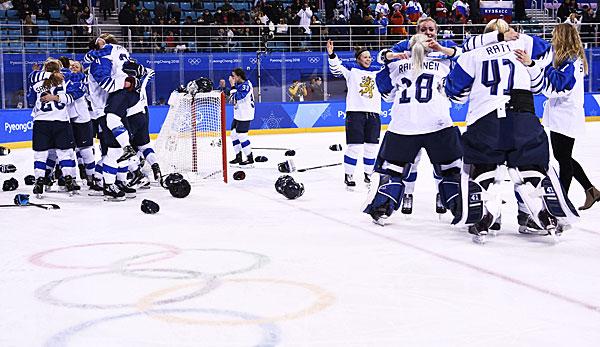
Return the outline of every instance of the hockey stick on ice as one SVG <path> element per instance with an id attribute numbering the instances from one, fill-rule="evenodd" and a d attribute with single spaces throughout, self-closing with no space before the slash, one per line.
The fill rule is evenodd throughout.
<path id="1" fill-rule="evenodd" d="M 41 204 L 27 203 L 29 204 L 23 205 L 0 205 L 0 208 L 17 207 L 25 207 L 32 206 L 48 210 L 51 210 L 60 209 L 60 205 L 59 207 L 58 205 L 49 203 Z"/>
<path id="2" fill-rule="evenodd" d="M 312 167 L 300 169 L 296 170 L 299 172 L 303 172 L 316 169 L 322 168 L 335 166 L 342 165 L 342 163 L 334 163 L 336 164 L 331 164 L 323 165 Z"/>

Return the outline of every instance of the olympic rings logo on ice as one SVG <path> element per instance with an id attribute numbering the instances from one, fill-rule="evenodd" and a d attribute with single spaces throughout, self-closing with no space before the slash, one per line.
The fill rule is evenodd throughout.
<path id="1" fill-rule="evenodd" d="M 188 62 L 192 65 L 198 65 L 203 61 L 199 58 L 191 58 L 193 59 L 188 59 Z"/>
<path id="2" fill-rule="evenodd" d="M 36 298 L 45 303 L 66 308 L 91 309 L 131 309 L 135 311 L 95 319 L 72 326 L 54 335 L 45 344 L 49 346 L 66 346 L 73 335 L 97 325 L 127 318 L 146 317 L 169 323 L 221 326 L 255 326 L 262 331 L 260 346 L 275 346 L 281 341 L 281 330 L 275 323 L 305 317 L 319 312 L 334 304 L 335 298 L 333 294 L 314 284 L 279 278 L 233 278 L 229 276 L 242 274 L 262 267 L 271 261 L 267 256 L 249 251 L 233 249 L 201 248 L 183 249 L 167 244 L 147 242 L 104 242 L 100 243 L 82 244 L 46 250 L 32 255 L 28 259 L 32 265 L 55 269 L 77 269 L 100 270 L 67 277 L 44 284 L 35 291 Z M 288 312 L 274 313 L 264 316 L 226 309 L 193 307 L 185 308 L 160 307 L 199 298 L 225 285 L 228 292 L 237 287 L 247 295 L 250 284 L 280 288 L 287 293 L 292 289 L 309 295 L 313 299 L 305 307 Z M 67 251 L 78 251 L 89 252 L 90 248 L 110 247 L 119 254 L 120 259 L 113 261 L 108 260 L 103 264 L 61 264 L 51 260 L 56 258 L 56 254 Z M 76 293 L 84 293 L 94 298 L 94 290 L 109 296 L 111 288 L 124 302 L 110 303 L 88 303 L 60 299 L 55 293 L 65 292 L 63 286 L 72 285 L 80 281 L 84 282 Z M 193 269 L 182 269 L 169 267 L 153 268 L 147 264 L 198 254 L 203 257 L 218 255 L 225 253 L 227 262 L 218 261 L 186 261 L 185 264 L 195 264 Z M 141 298 L 135 298 L 135 294 L 121 290 L 135 285 L 139 287 L 140 279 L 158 281 L 157 286 L 167 280 L 186 280 L 185 284 L 173 285 L 148 291 L 148 285 L 143 285 L 144 292 Z M 119 247 L 159 247 L 157 251 L 125 257 Z M 241 265 L 235 268 L 215 269 L 223 264 L 229 264 L 233 256 L 249 257 L 252 261 L 247 265 Z M 106 282 L 106 276 L 115 276 L 127 282 L 122 285 Z M 260 286 L 255 292 L 263 294 L 265 290 Z M 211 267 L 211 271 L 198 267 L 203 265 Z M 98 285 L 90 285 L 90 281 L 97 281 Z M 201 316 L 197 318 L 189 316 L 194 313 Z M 98 259 L 84 256 L 79 259 Z M 129 295 L 129 299 L 122 298 Z"/>
<path id="3" fill-rule="evenodd" d="M 320 57 L 309 57 L 308 60 L 309 63 L 314 63 L 312 64 L 320 62 Z"/>

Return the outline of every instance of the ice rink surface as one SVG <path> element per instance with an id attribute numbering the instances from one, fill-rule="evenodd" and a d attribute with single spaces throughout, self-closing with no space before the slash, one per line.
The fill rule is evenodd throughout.
<path id="1" fill-rule="evenodd" d="M 437 216 L 434 209 L 435 187 L 427 157 L 421 160 L 412 215 L 395 214 L 386 227 L 376 226 L 360 209 L 368 189 L 360 182 L 354 192 L 345 190 L 341 166 L 292 174 L 305 185 L 306 193 L 298 200 L 287 200 L 274 190 L 277 163 L 284 160 L 283 152 L 255 150 L 255 155 L 266 155 L 270 160 L 246 171 L 247 179 L 226 185 L 213 182 L 195 184 L 188 199 L 175 199 L 161 187 L 139 192 L 137 198 L 121 203 L 105 202 L 96 197 L 49 194 L 44 201 L 60 204 L 60 211 L 47 211 L 33 207 L 1 209 L 0 223 L 0 347 L 57 346 L 546 346 L 600 346 L 600 203 L 582 213 L 581 221 L 555 244 L 547 237 L 518 235 L 516 219 L 516 205 L 510 182 L 503 183 L 504 210 L 502 231 L 484 245 L 474 244 L 465 230 L 449 227 L 450 215 Z M 267 135 L 250 137 L 255 147 L 292 147 L 297 153 L 294 161 L 299 168 L 342 161 L 343 153 L 328 150 L 330 144 L 344 143 L 344 133 L 313 133 L 292 135 Z M 587 123 L 587 135 L 576 142 L 575 155 L 595 184 L 600 185 L 600 123 Z M 16 150 L 0 162 L 17 164 L 18 192 L 30 193 L 31 186 L 24 186 L 22 178 L 33 171 L 31 150 Z M 155 200 L 162 208 L 157 215 L 144 215 L 139 208 L 143 198 Z M 583 203 L 584 192 L 574 180 L 570 195 L 576 207 Z M 11 204 L 16 192 L 0 192 L 0 204 Z"/>

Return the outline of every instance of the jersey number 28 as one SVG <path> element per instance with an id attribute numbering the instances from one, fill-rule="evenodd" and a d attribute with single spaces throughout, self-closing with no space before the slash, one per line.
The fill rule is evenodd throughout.
<path id="1" fill-rule="evenodd" d="M 425 103 L 430 101 L 432 97 L 432 89 L 434 76 L 430 74 L 422 73 L 415 81 L 415 99 L 420 103 Z M 408 90 L 412 83 L 410 79 L 406 78 L 402 78 L 401 81 L 405 86 L 406 89 L 404 89 L 399 99 L 399 103 L 409 103 L 411 99 L 408 96 Z"/>

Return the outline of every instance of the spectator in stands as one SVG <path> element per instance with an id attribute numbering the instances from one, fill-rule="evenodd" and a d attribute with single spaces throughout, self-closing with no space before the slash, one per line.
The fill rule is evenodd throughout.
<path id="1" fill-rule="evenodd" d="M 593 9 L 587 5 L 583 5 L 583 13 L 581 19 L 582 24 L 586 24 L 581 26 L 581 33 L 582 41 L 585 43 L 594 41 L 595 33 L 595 25 L 591 24 L 595 22 L 596 18 L 595 18 Z"/>
<path id="2" fill-rule="evenodd" d="M 563 2 L 559 7 L 556 14 L 562 23 L 563 22 L 569 18 L 571 5 L 570 4 L 571 0 L 563 0 Z"/>
<path id="3" fill-rule="evenodd" d="M 159 18 L 166 18 L 167 16 L 167 8 L 164 0 L 159 0 L 155 3 L 155 7 L 154 11 L 155 17 Z"/>
<path id="4" fill-rule="evenodd" d="M 163 52 L 165 51 L 165 47 L 163 43 L 162 39 L 158 31 L 154 31 L 152 34 L 151 41 L 151 47 L 152 51 L 157 52 Z"/>
<path id="5" fill-rule="evenodd" d="M 212 24 L 215 22 L 214 17 L 209 11 L 205 9 L 201 17 L 206 25 Z"/>
<path id="6" fill-rule="evenodd" d="M 410 0 L 407 5 L 406 14 L 408 16 L 409 20 L 413 24 L 417 22 L 419 18 L 423 15 L 423 10 L 421 5 L 418 0 Z"/>
<path id="7" fill-rule="evenodd" d="M 100 0 L 100 11 L 102 12 L 104 21 L 108 21 L 107 20 L 108 15 L 111 15 L 113 10 L 114 10 L 114 0 Z"/>
<path id="8" fill-rule="evenodd" d="M 517 20 L 526 20 L 530 19 L 526 16 L 525 5 L 525 0 L 514 0 L 514 19 Z"/>
<path id="9" fill-rule="evenodd" d="M 230 10 L 234 10 L 233 6 L 229 3 L 229 0 L 224 0 L 224 4 L 221 6 L 221 10 L 225 12 L 229 12 Z"/>
<path id="10" fill-rule="evenodd" d="M 168 6 L 167 17 L 172 18 L 174 18 L 176 20 L 177 24 L 179 24 L 181 20 L 181 14 L 182 16 L 181 10 L 177 3 L 170 3 Z"/>
<path id="11" fill-rule="evenodd" d="M 297 16 L 299 17 L 299 25 L 304 29 L 305 33 L 305 34 L 310 35 L 310 29 L 311 19 L 313 15 L 313 13 L 310 7 L 307 3 L 305 3 L 302 9 L 297 12 Z"/>
<path id="12" fill-rule="evenodd" d="M 467 20 L 469 16 L 469 5 L 461 0 L 457 0 L 453 3 L 452 8 L 452 12 L 456 19 L 455 22 L 456 23 L 466 24 Z"/>
<path id="13" fill-rule="evenodd" d="M 230 95 L 230 87 L 227 86 L 225 79 L 221 79 L 220 78 L 218 86 L 213 90 L 216 90 L 224 93 L 226 97 L 229 97 Z"/>
<path id="14" fill-rule="evenodd" d="M 63 24 L 72 25 L 77 23 L 77 14 L 76 10 L 67 4 L 65 4 L 62 10 L 61 15 L 61 21 Z"/>
<path id="15" fill-rule="evenodd" d="M 578 14 L 576 13 L 571 13 L 568 18 L 564 21 L 564 23 L 570 24 L 573 26 L 579 31 L 581 26 L 581 19 L 580 19 Z"/>
<path id="16" fill-rule="evenodd" d="M 380 0 L 379 3 L 377 3 L 375 11 L 376 16 L 381 13 L 383 16 L 387 17 L 390 12 L 390 10 L 389 6 L 386 1 L 387 0 Z"/>
<path id="17" fill-rule="evenodd" d="M 182 33 L 182 38 L 185 43 L 192 42 L 194 39 L 195 34 L 195 30 L 193 20 L 191 16 L 186 16 L 185 20 L 183 24 Z"/>
<path id="18" fill-rule="evenodd" d="M 124 37 L 128 37 L 129 26 L 134 24 L 136 15 L 136 4 L 131 4 L 125 3 L 122 9 L 119 14 L 119 23 L 121 26 L 122 34 Z"/>
<path id="19" fill-rule="evenodd" d="M 286 23 L 286 19 L 282 17 L 283 18 L 280 18 L 279 22 L 276 26 L 276 30 L 275 31 L 277 35 L 287 35 L 288 31 L 288 24 Z"/>
<path id="20" fill-rule="evenodd" d="M 31 15 L 27 15 L 25 18 L 23 28 L 23 32 L 24 38 L 22 38 L 26 41 L 33 41 L 37 40 L 38 30 L 37 25 L 33 22 L 32 17 Z"/>
<path id="21" fill-rule="evenodd" d="M 175 37 L 173 31 L 168 31 L 168 33 L 166 37 L 165 38 L 165 42 L 167 51 L 172 51 L 174 50 L 176 46 Z"/>
<path id="22" fill-rule="evenodd" d="M 307 96 L 306 100 L 309 101 L 323 101 L 324 99 L 324 92 L 321 77 L 312 77 L 309 85 L 307 88 Z"/>
<path id="23" fill-rule="evenodd" d="M 288 95 L 290 99 L 290 101 L 294 102 L 296 101 L 303 102 L 305 97 L 307 96 L 307 91 L 306 84 L 298 80 L 294 80 L 292 84 L 288 89 Z"/>
<path id="24" fill-rule="evenodd" d="M 470 19 L 473 24 L 477 24 L 481 23 L 480 7 L 480 3 L 479 0 L 468 0 L 468 2 L 470 10 Z M 529 17 L 525 17 L 526 20 Z"/>
<path id="25" fill-rule="evenodd" d="M 390 30 L 390 34 L 394 36 L 393 40 L 398 41 L 403 40 L 407 34 L 406 28 L 403 26 L 404 22 L 404 15 L 401 6 L 396 6 L 394 11 L 390 19 L 390 22 L 393 27 Z"/>
<path id="26" fill-rule="evenodd" d="M 375 34 L 378 35 L 381 40 L 382 40 L 386 39 L 387 33 L 387 27 L 389 23 L 389 21 L 387 17 L 382 13 L 384 12 L 377 12 L 377 17 L 374 21 L 374 25 L 378 25 L 378 26 L 375 30 Z"/>
<path id="27" fill-rule="evenodd" d="M 437 0 L 434 6 L 432 11 L 434 12 L 432 15 L 438 24 L 442 25 L 447 23 L 448 19 L 448 10 L 443 0 Z"/>
<path id="28" fill-rule="evenodd" d="M 201 0 L 193 0 L 192 3 L 192 8 L 197 11 L 200 10 L 202 10 L 204 8 L 203 3 Z"/>

